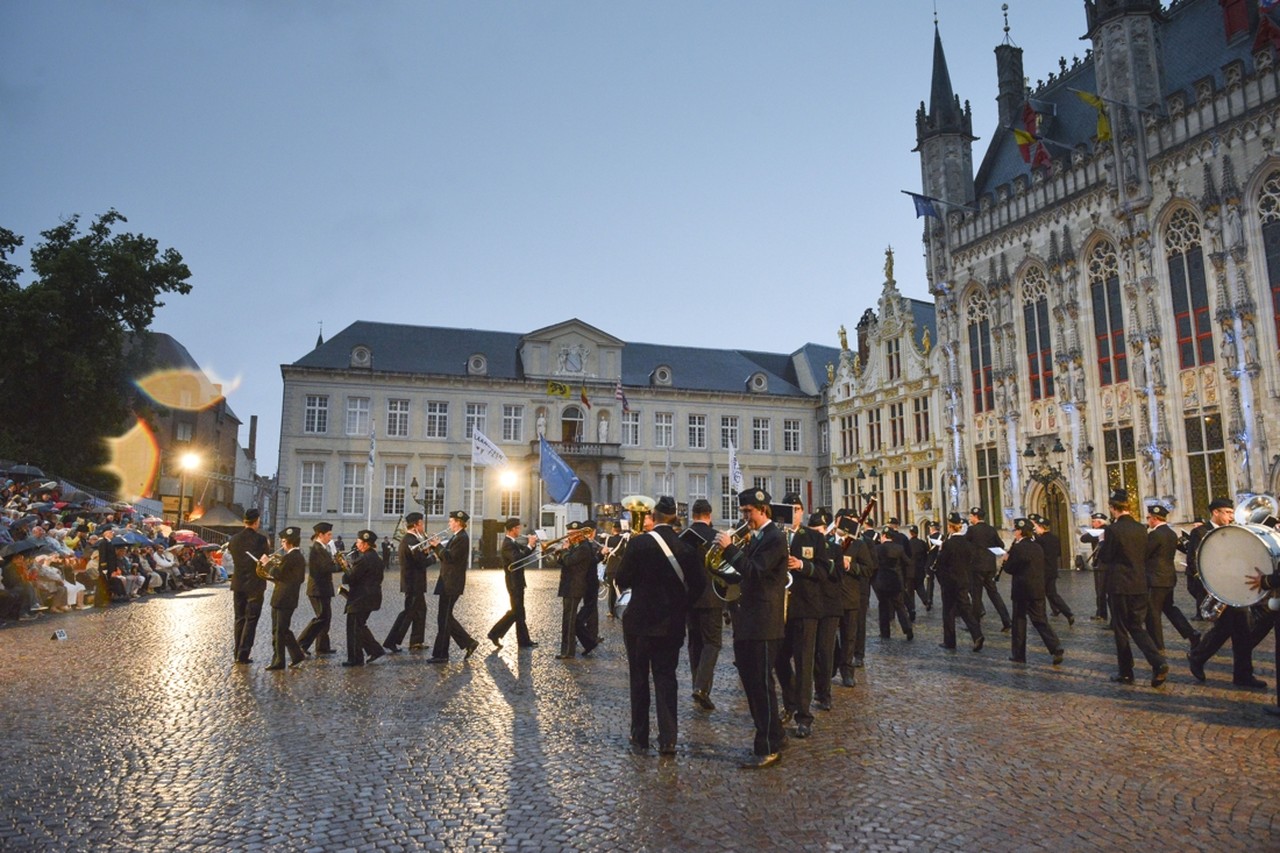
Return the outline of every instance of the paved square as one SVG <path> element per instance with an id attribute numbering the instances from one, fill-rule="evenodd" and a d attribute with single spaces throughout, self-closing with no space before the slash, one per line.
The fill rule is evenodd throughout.
<path id="1" fill-rule="evenodd" d="M 915 642 L 875 640 L 874 613 L 865 668 L 855 689 L 834 687 L 835 710 L 818 713 L 813 738 L 791 742 L 778 767 L 752 774 L 735 766 L 751 743 L 750 721 L 727 647 L 722 655 L 710 715 L 693 709 L 686 665 L 682 665 L 679 753 L 673 760 L 629 755 L 626 667 L 619 625 L 602 618 L 606 641 L 588 660 L 556 661 L 559 610 L 554 571 L 531 572 L 527 603 L 537 650 L 488 652 L 485 631 L 507 607 L 500 571 L 471 571 L 458 618 L 484 644 L 474 658 L 433 668 L 422 653 L 401 653 L 355 671 L 338 666 L 342 656 L 309 660 L 296 670 L 269 673 L 269 612 L 259 626 L 253 666 L 230 665 L 231 595 L 224 585 L 0 629 L 4 768 L 0 845 L 4 850 L 123 849 L 453 850 L 468 847 L 512 849 L 1201 850 L 1280 850 L 1280 725 L 1261 711 L 1275 693 L 1232 689 L 1228 649 L 1210 664 L 1208 684 L 1196 684 L 1185 666 L 1185 643 L 1166 625 L 1173 673 L 1166 687 L 1126 687 L 1107 682 L 1116 664 L 1110 634 L 1092 621 L 1092 578 L 1066 572 L 1060 586 L 1079 615 L 1074 628 L 1052 620 L 1067 649 L 1066 663 L 1055 668 L 1032 630 L 1026 666 L 1009 663 L 1009 642 L 991 613 L 985 621 L 989 640 L 983 653 L 942 651 L 939 610 L 920 612 Z M 401 604 L 395 573 L 387 573 L 383 608 L 369 623 L 383 638 Z M 1271 638 L 1254 653 L 1257 674 L 1275 685 Z M 296 631 L 311 617 L 305 600 L 293 619 Z M 428 643 L 434 634 L 435 599 L 429 596 Z M 49 640 L 57 627 L 69 633 L 65 642 Z M 344 649 L 340 615 L 334 642 Z"/>

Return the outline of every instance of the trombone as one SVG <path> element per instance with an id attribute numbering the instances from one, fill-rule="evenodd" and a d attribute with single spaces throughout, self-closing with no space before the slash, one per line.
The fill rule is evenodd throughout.
<path id="1" fill-rule="evenodd" d="M 587 527 L 582 529 L 570 531 L 564 535 L 555 539 L 540 543 L 527 555 L 515 561 L 508 567 L 506 571 L 515 571 L 535 566 L 551 549 L 562 550 L 578 543 L 574 541 L 567 541 L 577 537 L 579 541 L 591 532 Z"/>

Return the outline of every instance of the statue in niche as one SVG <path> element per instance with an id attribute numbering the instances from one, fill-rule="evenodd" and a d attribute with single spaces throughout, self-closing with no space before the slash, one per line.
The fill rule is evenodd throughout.
<path id="1" fill-rule="evenodd" d="M 1236 336 L 1233 329 L 1229 327 L 1223 331 L 1222 357 L 1226 371 L 1229 375 L 1234 375 L 1237 369 L 1238 356 Z"/>
<path id="2" fill-rule="evenodd" d="M 1146 363 L 1141 350 L 1136 348 L 1133 352 L 1133 379 L 1135 387 L 1140 390 L 1146 389 L 1147 375 Z"/>
<path id="3" fill-rule="evenodd" d="M 1148 351 L 1150 361 L 1149 366 L 1152 387 L 1156 389 L 1162 389 L 1165 384 L 1163 370 L 1163 364 L 1159 339 L 1155 338 L 1150 341 Z"/>
<path id="4" fill-rule="evenodd" d="M 539 411 L 536 421 L 536 432 L 539 437 L 545 436 L 546 428 L 546 418 L 545 413 Z"/>
<path id="5" fill-rule="evenodd" d="M 1224 234 L 1225 242 L 1228 249 L 1244 245 L 1244 232 L 1242 220 L 1238 204 L 1228 204 L 1225 211 Z"/>
<path id="6" fill-rule="evenodd" d="M 1071 366 L 1071 391 L 1074 399 L 1078 402 L 1084 402 L 1086 394 L 1086 386 L 1084 368 L 1082 360 L 1075 360 Z"/>
<path id="7" fill-rule="evenodd" d="M 1259 364 L 1259 358 L 1258 347 L 1253 323 L 1250 319 L 1246 318 L 1242 320 L 1242 339 L 1244 347 L 1244 352 L 1245 366 L 1250 367 Z"/>
<path id="8" fill-rule="evenodd" d="M 598 427 L 598 442 L 602 444 L 608 443 L 609 423 L 608 419 L 603 417 L 599 420 Z"/>

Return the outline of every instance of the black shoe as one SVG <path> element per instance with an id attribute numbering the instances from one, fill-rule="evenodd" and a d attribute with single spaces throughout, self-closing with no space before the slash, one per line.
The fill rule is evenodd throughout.
<path id="1" fill-rule="evenodd" d="M 464 656 L 464 660 L 471 658 L 478 647 L 478 641 L 473 640 L 466 648 Z"/>
<path id="2" fill-rule="evenodd" d="M 956 650 L 956 646 L 952 645 L 948 645 L 944 643 L 940 643 L 938 647 L 945 650 L 954 651 Z"/>
<path id="3" fill-rule="evenodd" d="M 583 657 L 588 657 L 591 653 L 599 644 L 599 642 L 594 642 L 589 645 L 585 646 L 584 647 L 582 654 Z"/>
<path id="4" fill-rule="evenodd" d="M 1191 673 L 1196 680 L 1202 683 L 1206 681 L 1206 675 L 1204 669 L 1204 664 L 1188 653 L 1188 664 Z"/>
<path id="5" fill-rule="evenodd" d="M 1151 682 L 1152 688 L 1157 688 L 1164 684 L 1168 676 L 1169 668 L 1167 664 L 1163 664 L 1154 670 Z"/>
<path id="6" fill-rule="evenodd" d="M 572 653 L 562 653 L 555 654 L 555 658 L 561 660 L 568 659 L 572 659 L 576 656 Z"/>
<path id="7" fill-rule="evenodd" d="M 1075 622 L 1074 615 L 1068 614 L 1067 619 L 1069 627 L 1073 627 Z"/>
<path id="8" fill-rule="evenodd" d="M 639 756 L 647 756 L 649 748 L 647 744 L 642 744 L 632 741 L 629 746 L 631 754 Z"/>
<path id="9" fill-rule="evenodd" d="M 318 656 L 331 656 L 337 654 L 336 650 L 330 649 L 328 650 L 324 650 L 322 651 L 318 650 L 314 653 Z"/>
<path id="10" fill-rule="evenodd" d="M 832 703 L 825 700 L 815 700 L 813 705 L 817 710 L 828 711 L 832 710 Z"/>
<path id="11" fill-rule="evenodd" d="M 400 653 L 401 649 L 399 645 L 391 643 L 384 643 L 383 646 L 387 653 L 394 654 Z"/>
<path id="12" fill-rule="evenodd" d="M 386 655 L 388 652 L 380 650 L 376 653 L 372 653 L 368 655 L 367 659 L 370 663 Z"/>
<path id="13" fill-rule="evenodd" d="M 695 704 L 701 709 L 705 711 L 713 711 L 717 708 L 706 692 L 695 690 L 692 695 Z"/>
<path id="14" fill-rule="evenodd" d="M 525 649 L 534 648 L 539 645 L 536 641 L 531 641 L 527 643 L 519 644 L 518 648 Z"/>
<path id="15" fill-rule="evenodd" d="M 502 648 L 502 644 L 499 638 L 491 636 L 487 638 L 494 644 L 495 648 L 500 649 Z"/>
<path id="16" fill-rule="evenodd" d="M 1251 689 L 1265 689 L 1267 686 L 1267 682 L 1261 679 L 1255 677 L 1251 677 L 1247 679 L 1233 680 L 1233 686 L 1240 688 Z"/>
<path id="17" fill-rule="evenodd" d="M 343 661 L 341 665 L 344 667 L 357 667 L 365 665 L 363 661 L 356 661 L 346 660 L 348 661 Z"/>
<path id="18" fill-rule="evenodd" d="M 676 748 L 674 744 L 667 744 L 665 745 L 660 745 L 658 749 L 658 754 L 661 756 L 676 756 Z"/>
<path id="19" fill-rule="evenodd" d="M 776 765 L 780 760 L 780 753 L 774 753 L 766 755 L 752 755 L 738 765 L 743 769 L 762 769 Z"/>
<path id="20" fill-rule="evenodd" d="M 420 651 L 425 649 L 426 647 L 424 643 L 411 643 L 409 647 L 409 651 Z"/>
<path id="21" fill-rule="evenodd" d="M 284 663 L 274 663 L 274 662 L 266 667 L 265 668 L 266 671 L 281 671 L 285 669 Z"/>
<path id="22" fill-rule="evenodd" d="M 1064 658 L 1064 651 L 1060 650 L 1053 654 L 1052 662 L 1055 666 L 1059 665 L 1063 662 Z M 1167 667 L 1166 670 L 1167 673 Z"/>
<path id="23" fill-rule="evenodd" d="M 447 657 L 433 656 L 426 661 L 430 664 L 446 664 L 450 661 Z"/>
<path id="24" fill-rule="evenodd" d="M 1006 623 L 1001 629 L 1001 633 L 1010 633 L 1012 625 Z"/>
<path id="25" fill-rule="evenodd" d="M 846 676 L 842 677 L 841 681 L 841 685 L 845 687 L 852 687 L 856 686 L 856 682 L 854 676 L 851 674 Z"/>
<path id="26" fill-rule="evenodd" d="M 791 734 L 798 739 L 805 739 L 811 736 L 811 727 L 806 724 L 800 724 L 795 727 Z"/>
<path id="27" fill-rule="evenodd" d="M 237 665 L 247 665 L 253 662 L 251 658 L 243 658 L 233 662 Z"/>
<path id="28" fill-rule="evenodd" d="M 907 642 L 913 641 L 914 637 L 914 633 L 911 631 L 907 631 L 905 638 Z"/>
<path id="29" fill-rule="evenodd" d="M 1111 682 L 1119 684 L 1133 684 L 1135 679 L 1133 675 L 1127 675 L 1117 674 L 1110 677 Z"/>
<path id="30" fill-rule="evenodd" d="M 982 651 L 985 643 L 985 635 L 981 635 L 973 642 L 972 651 L 976 653 Z"/>
<path id="31" fill-rule="evenodd" d="M 302 664 L 308 657 L 304 655 L 304 656 L 291 661 L 290 666 L 291 668 L 295 668 Z"/>

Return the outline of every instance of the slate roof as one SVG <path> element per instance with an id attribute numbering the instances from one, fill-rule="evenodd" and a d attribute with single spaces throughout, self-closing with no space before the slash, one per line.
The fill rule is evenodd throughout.
<path id="1" fill-rule="evenodd" d="M 487 358 L 489 379 L 518 380 L 527 378 L 519 361 L 519 346 L 528 333 L 418 326 L 357 320 L 293 363 L 292 367 L 337 370 L 349 369 L 351 349 L 362 344 L 373 352 L 373 369 L 380 372 L 453 376 L 466 376 L 469 356 L 479 353 Z M 748 378 L 760 370 L 768 375 L 768 394 L 786 396 L 813 396 L 819 392 L 810 376 L 825 384 L 825 364 L 839 360 L 837 348 L 808 343 L 792 354 L 718 349 L 626 342 L 622 351 L 622 382 L 625 387 L 649 387 L 653 371 L 664 364 L 671 369 L 673 389 L 721 392 L 744 392 Z"/>
<path id="2" fill-rule="evenodd" d="M 1256 27 L 1248 36 L 1235 38 L 1229 45 L 1226 41 L 1222 12 L 1218 0 L 1185 0 L 1166 10 L 1164 22 L 1157 21 L 1160 35 L 1158 41 L 1162 50 L 1164 98 L 1180 91 L 1187 92 L 1189 105 L 1195 101 L 1192 83 L 1212 75 L 1219 89 L 1225 84 L 1223 66 L 1236 59 L 1248 61 Z M 1081 143 L 1091 150 L 1096 129 L 1097 112 L 1080 99 L 1071 89 L 1097 93 L 1096 69 L 1091 55 L 1076 68 L 1069 68 L 1052 82 L 1030 92 L 1029 98 L 1056 105 L 1056 114 L 1042 125 L 1042 135 L 1062 145 L 1048 144 L 1048 154 L 1055 159 L 1071 156 L 1069 149 Z M 1021 175 L 1029 175 L 1030 167 L 1023 161 L 1015 139 L 1008 129 L 997 127 L 990 136 L 991 140 L 974 179 L 977 198 Z"/>

